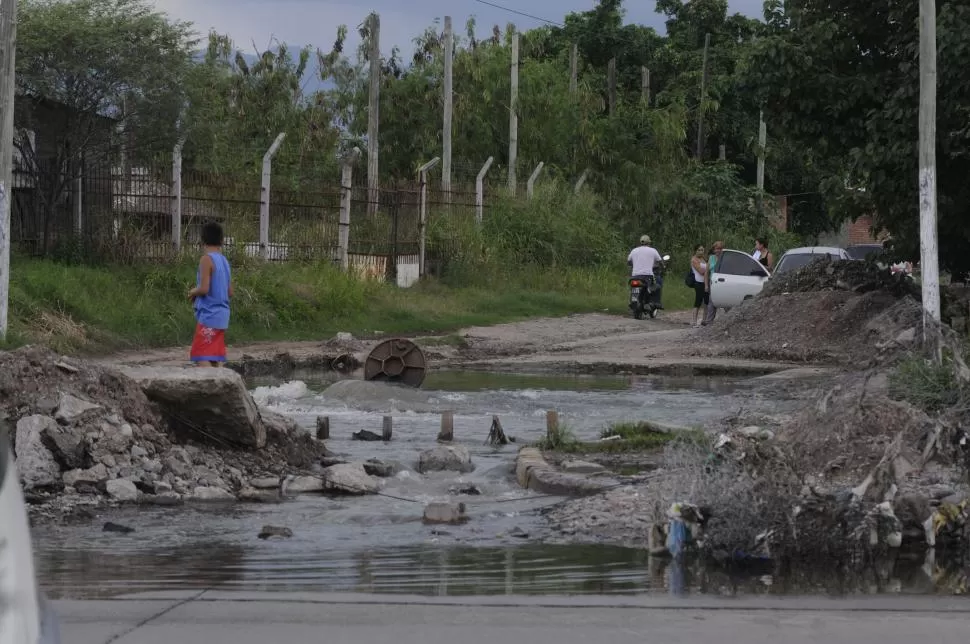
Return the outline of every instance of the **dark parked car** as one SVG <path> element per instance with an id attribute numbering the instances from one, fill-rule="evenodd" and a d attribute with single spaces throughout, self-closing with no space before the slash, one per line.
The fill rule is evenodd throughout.
<path id="1" fill-rule="evenodd" d="M 846 251 L 852 260 L 864 260 L 872 256 L 878 256 L 885 252 L 883 245 L 879 244 L 860 244 L 846 247 Z"/>

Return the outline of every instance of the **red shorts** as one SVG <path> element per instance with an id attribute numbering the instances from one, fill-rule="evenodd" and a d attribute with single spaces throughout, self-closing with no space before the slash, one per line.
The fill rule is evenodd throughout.
<path id="1" fill-rule="evenodd" d="M 225 330 L 209 328 L 198 322 L 190 352 L 190 359 L 194 362 L 226 362 Z"/>

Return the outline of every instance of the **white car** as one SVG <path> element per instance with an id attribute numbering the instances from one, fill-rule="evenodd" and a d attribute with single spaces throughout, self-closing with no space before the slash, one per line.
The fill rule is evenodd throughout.
<path id="1" fill-rule="evenodd" d="M 31 542 L 27 516 L 16 467 L 10 449 L 11 444 L 0 415 L 0 644 L 55 644 L 60 642 L 59 628 L 49 604 L 38 589 L 34 571 Z"/>
<path id="2" fill-rule="evenodd" d="M 827 255 L 834 260 L 852 260 L 851 256 L 845 249 L 834 247 L 815 246 L 817 247 L 805 247 L 792 249 L 786 252 L 781 258 L 775 267 L 774 274 L 780 274 L 804 267 L 808 265 L 820 257 Z"/>
<path id="3" fill-rule="evenodd" d="M 742 302 L 755 296 L 761 291 L 771 274 L 766 268 L 749 254 L 741 251 L 724 250 L 711 275 L 710 298 L 712 304 L 718 308 L 729 309 L 739 306 Z"/>

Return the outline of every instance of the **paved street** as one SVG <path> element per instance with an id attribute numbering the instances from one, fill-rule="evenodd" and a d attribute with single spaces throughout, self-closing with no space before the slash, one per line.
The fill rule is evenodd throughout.
<path id="1" fill-rule="evenodd" d="M 743 600 L 585 597 L 581 598 L 427 598 L 323 595 L 229 594 L 209 591 L 204 593 L 149 595 L 117 600 L 55 602 L 61 620 L 63 644 L 192 644 L 274 644 L 324 642 L 330 644 L 571 644 L 718 643 L 736 641 L 748 644 L 815 644 L 819 642 L 861 644 L 966 643 L 970 637 L 970 601 L 954 598 L 797 599 L 793 598 Z"/>

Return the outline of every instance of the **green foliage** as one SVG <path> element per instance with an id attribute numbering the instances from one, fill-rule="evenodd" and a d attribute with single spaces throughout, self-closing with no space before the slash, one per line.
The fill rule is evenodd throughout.
<path id="1" fill-rule="evenodd" d="M 935 413 L 954 406 L 968 399 L 970 392 L 967 387 L 958 377 L 952 353 L 947 352 L 941 364 L 918 356 L 911 357 L 897 366 L 890 376 L 890 394 L 894 399 L 906 401 L 928 412 Z"/>

